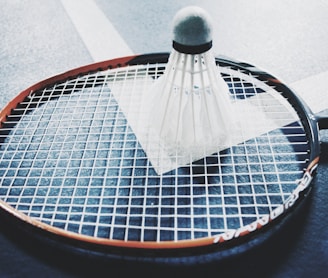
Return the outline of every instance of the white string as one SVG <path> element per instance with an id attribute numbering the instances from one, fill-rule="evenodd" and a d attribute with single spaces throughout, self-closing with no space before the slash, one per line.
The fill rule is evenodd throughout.
<path id="1" fill-rule="evenodd" d="M 133 107 L 139 101 L 124 97 L 125 93 L 132 95 L 147 87 L 152 79 L 149 73 L 162 74 L 159 63 L 153 71 L 154 64 L 100 72 L 45 89 L 42 94 L 32 95 L 21 104 L 29 106 L 28 110 L 18 107 L 14 112 L 21 115 L 8 117 L 8 125 L 12 119 L 20 119 L 0 148 L 0 198 L 10 203 L 32 217 L 73 232 L 112 239 L 150 241 L 193 239 L 215 235 L 248 224 L 253 219 L 258 219 L 278 206 L 277 199 L 285 200 L 297 185 L 295 179 L 302 176 L 302 168 L 306 165 L 307 149 L 306 137 L 299 126 L 282 127 L 279 132 L 268 131 L 218 154 L 214 154 L 201 161 L 158 176 L 147 159 L 125 116 L 121 105 L 130 109 L 131 116 L 141 117 Z M 233 80 L 232 69 L 222 69 L 234 95 L 235 102 L 249 102 L 249 91 L 254 93 L 254 106 L 265 110 L 266 115 L 280 123 L 294 122 L 295 116 L 278 97 L 270 106 L 272 95 L 266 93 L 268 86 L 254 82 L 252 77 L 239 72 L 234 77 L 241 80 Z M 251 106 L 245 106 L 245 113 L 251 113 Z M 239 100 L 237 94 L 241 89 L 243 98 Z M 250 127 L 245 126 L 241 133 Z M 61 89 L 61 94 L 55 97 Z"/>

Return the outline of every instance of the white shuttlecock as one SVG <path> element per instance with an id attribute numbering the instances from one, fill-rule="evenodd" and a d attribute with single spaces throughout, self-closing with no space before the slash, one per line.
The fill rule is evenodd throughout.
<path id="1" fill-rule="evenodd" d="M 201 8 L 192 6 L 180 10 L 176 15 L 173 21 L 173 48 L 164 74 L 156 81 L 149 93 L 149 107 L 150 105 L 149 122 L 152 133 L 159 136 L 167 154 L 178 166 L 189 163 L 216 152 L 226 146 L 230 146 L 229 129 L 233 124 L 233 114 L 231 110 L 231 101 L 229 95 L 229 88 L 221 76 L 215 62 L 215 58 L 212 49 L 212 24 L 209 15 Z"/>

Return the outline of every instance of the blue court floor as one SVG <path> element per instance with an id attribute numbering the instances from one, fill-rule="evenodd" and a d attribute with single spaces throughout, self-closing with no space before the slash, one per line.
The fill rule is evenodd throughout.
<path id="1" fill-rule="evenodd" d="M 197 5 L 209 11 L 214 20 L 214 47 L 215 53 L 248 62 L 266 70 L 282 79 L 285 83 L 296 89 L 306 82 L 307 88 L 315 88 L 317 84 L 312 77 L 325 76 L 320 78 L 321 86 L 328 77 L 328 2 L 324 0 L 279 0 L 275 1 L 261 0 L 234 0 L 230 1 L 198 0 L 163 1 L 157 0 L 85 0 L 81 1 L 75 0 L 75 6 L 82 6 L 87 2 L 94 2 L 134 54 L 170 51 L 171 46 L 170 29 L 170 21 L 179 9 L 188 5 Z M 93 260 L 92 255 L 85 257 L 71 257 L 52 250 L 46 250 L 47 246 L 32 246 L 21 237 L 16 235 L 13 228 L 7 228 L 0 221 L 0 277 L 99 277 L 103 272 L 106 277 L 134 276 L 171 277 L 327 277 L 328 271 L 328 132 L 322 131 L 322 155 L 318 172 L 314 180 L 314 188 L 300 215 L 296 216 L 286 228 L 260 247 L 255 248 L 246 254 L 217 262 L 213 260 L 196 263 L 190 266 L 157 266 L 123 262 L 108 262 Z M 94 62 L 94 57 L 90 53 L 92 46 L 85 41 L 63 4 L 66 0 L 0 0 L 0 30 L 1 34 L 0 49 L 0 109 L 22 90 L 38 81 L 73 68 Z M 114 43 L 111 50 L 107 45 L 108 53 L 116 53 L 118 45 Z M 89 26 L 93 25 L 93 19 L 85 18 Z"/>

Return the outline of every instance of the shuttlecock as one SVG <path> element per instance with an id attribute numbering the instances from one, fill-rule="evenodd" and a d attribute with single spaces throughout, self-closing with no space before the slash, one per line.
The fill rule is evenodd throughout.
<path id="1" fill-rule="evenodd" d="M 212 23 L 209 15 L 201 8 L 192 6 L 180 10 L 173 19 L 173 47 L 164 74 L 156 81 L 149 91 L 147 104 L 150 108 L 149 117 L 149 125 L 152 136 L 159 138 L 161 147 L 169 158 L 158 162 L 157 168 L 167 169 L 187 164 L 223 149 L 231 144 L 229 134 L 229 130 L 234 123 L 231 101 L 229 95 L 229 89 L 219 72 L 212 49 Z M 172 166 L 166 165 L 170 159 Z"/>

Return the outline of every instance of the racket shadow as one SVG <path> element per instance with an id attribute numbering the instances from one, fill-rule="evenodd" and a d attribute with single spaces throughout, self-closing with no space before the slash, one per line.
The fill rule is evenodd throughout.
<path id="1" fill-rule="evenodd" d="M 274 273 L 285 266 L 288 260 L 299 248 L 299 243 L 304 241 L 304 230 L 313 209 L 313 198 L 307 198 L 307 200 L 297 207 L 291 219 L 286 218 L 279 224 L 269 231 L 246 243 L 231 249 L 209 252 L 194 256 L 188 254 L 175 260 L 171 258 L 155 258 L 115 256 L 115 257 L 99 252 L 76 248 L 70 248 L 65 244 L 60 244 L 48 237 L 43 237 L 36 233 L 16 224 L 11 217 L 2 217 L 3 223 L 0 227 L 1 234 L 13 245 L 16 251 L 17 258 L 22 258 L 30 263 L 30 271 L 37 273 L 42 269 L 45 273 L 84 277 L 119 273 L 122 278 L 128 275 L 143 275 L 143 277 L 153 277 L 155 272 L 157 277 L 166 277 L 170 275 L 177 275 L 183 277 L 202 275 L 202 277 L 213 277 L 213 273 L 220 275 L 235 275 L 239 277 L 249 277 L 250 272 L 254 277 L 274 277 Z M 327 163 L 328 157 L 322 162 Z M 290 268 L 291 275 L 294 270 Z M 324 148 L 328 149 L 327 143 Z M 11 267 L 6 264 L 6 268 Z M 19 270 L 15 272 L 19 275 Z"/>

